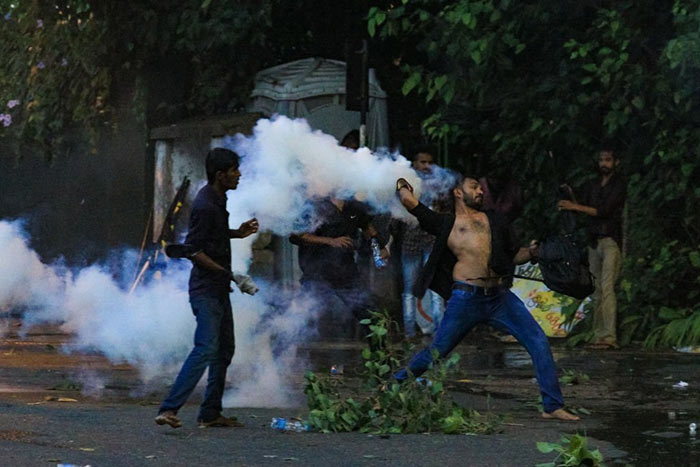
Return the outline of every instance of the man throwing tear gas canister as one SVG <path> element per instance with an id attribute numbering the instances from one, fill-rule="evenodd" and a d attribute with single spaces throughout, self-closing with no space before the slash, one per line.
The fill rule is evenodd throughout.
<path id="1" fill-rule="evenodd" d="M 430 256 L 422 272 L 414 292 L 421 298 L 429 287 L 448 300 L 443 318 L 434 336 L 432 344 L 414 356 L 406 369 L 399 370 L 393 377 L 399 381 L 406 380 L 409 371 L 418 377 L 432 365 L 434 349 L 442 357 L 446 357 L 476 324 L 486 323 L 500 331 L 513 335 L 527 350 L 532 359 L 543 402 L 543 417 L 576 421 L 580 418 L 565 410 L 555 366 L 547 339 L 543 331 L 521 301 L 510 290 L 514 264 L 521 264 L 536 257 L 537 253 L 536 243 L 531 242 L 530 247 L 518 247 L 513 241 L 509 221 L 500 214 L 492 211 L 483 212 L 480 208 L 483 201 L 483 189 L 476 178 L 462 177 L 452 190 L 454 213 L 435 213 L 419 202 L 407 180 L 397 180 L 397 192 L 404 207 L 417 218 L 421 227 L 436 237 Z"/>

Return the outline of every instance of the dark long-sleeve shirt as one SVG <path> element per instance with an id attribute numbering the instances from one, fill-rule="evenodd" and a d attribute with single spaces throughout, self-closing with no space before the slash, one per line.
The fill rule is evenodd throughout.
<path id="1" fill-rule="evenodd" d="M 601 180 L 598 178 L 585 185 L 580 200 L 580 204 L 597 209 L 597 216 L 589 218 L 588 231 L 589 239 L 593 245 L 599 238 L 610 237 L 616 241 L 618 246 L 622 247 L 622 216 L 626 198 L 627 186 L 625 179 L 620 174 L 613 174 L 605 186 L 601 186 Z"/>
<path id="2" fill-rule="evenodd" d="M 219 195 L 208 183 L 199 191 L 194 200 L 191 213 L 186 243 L 191 244 L 195 250 L 203 252 L 218 264 L 227 270 L 231 270 L 231 259 L 230 238 L 228 218 L 229 214 L 226 208 L 226 196 Z M 228 294 L 230 289 L 230 278 L 225 272 L 208 270 L 194 263 L 190 276 L 189 285 L 189 291 L 190 297 L 205 294 Z"/>
<path id="3" fill-rule="evenodd" d="M 339 248 L 323 245 L 305 243 L 301 238 L 301 234 L 290 236 L 290 241 L 299 246 L 299 264 L 302 271 L 304 280 L 324 281 L 334 287 L 341 288 L 348 288 L 356 285 L 359 279 L 359 273 L 354 257 L 356 248 Z M 342 212 L 330 200 L 326 199 L 317 203 L 316 215 L 320 218 L 321 223 L 312 233 L 317 236 L 335 238 L 347 236 L 353 239 L 357 237 L 358 229 L 363 229 L 367 227 L 371 219 L 364 208 L 360 203 L 349 201 L 344 204 Z"/>
<path id="4" fill-rule="evenodd" d="M 414 287 L 413 294 L 421 299 L 429 288 L 447 300 L 450 296 L 453 282 L 452 274 L 457 259 L 447 246 L 447 241 L 455 221 L 455 215 L 446 213 L 436 213 L 420 203 L 409 212 L 417 218 L 422 229 L 434 235 L 436 239 L 428 261 Z M 503 214 L 492 211 L 486 211 L 491 233 L 491 253 L 489 259 L 489 268 L 499 276 L 509 276 L 513 275 L 514 265 L 513 260 L 519 248 L 513 239 L 513 233 L 507 218 Z"/>

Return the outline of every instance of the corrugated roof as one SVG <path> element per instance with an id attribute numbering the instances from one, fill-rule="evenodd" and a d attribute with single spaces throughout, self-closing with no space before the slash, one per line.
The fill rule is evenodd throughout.
<path id="1" fill-rule="evenodd" d="M 255 79 L 255 87 L 250 97 L 264 96 L 274 100 L 298 100 L 321 95 L 345 94 L 346 74 L 346 63 L 341 61 L 319 58 L 307 58 L 269 68 L 258 72 Z M 370 69 L 369 78 L 369 97 L 386 98 L 386 94 L 380 86 L 374 72 Z"/>

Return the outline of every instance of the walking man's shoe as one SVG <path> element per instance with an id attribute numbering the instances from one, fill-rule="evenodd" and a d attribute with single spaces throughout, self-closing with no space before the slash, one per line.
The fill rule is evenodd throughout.
<path id="1" fill-rule="evenodd" d="M 173 411 L 165 411 L 160 413 L 156 416 L 155 421 L 158 425 L 163 425 L 167 424 L 173 428 L 178 428 L 182 426 L 182 422 L 180 420 Z"/>
<path id="2" fill-rule="evenodd" d="M 210 421 L 198 420 L 198 424 L 199 428 L 219 427 L 228 428 L 233 428 L 242 427 L 245 425 L 240 422 L 234 417 L 224 417 L 223 415 L 219 415 L 218 417 Z"/>

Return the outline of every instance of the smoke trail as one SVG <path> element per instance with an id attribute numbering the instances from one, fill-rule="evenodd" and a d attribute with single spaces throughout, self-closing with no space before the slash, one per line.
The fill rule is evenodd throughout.
<path id="1" fill-rule="evenodd" d="M 251 137 L 238 135 L 225 143 L 244 157 L 241 167 L 242 176 L 239 187 L 229 195 L 229 211 L 239 213 L 244 217 L 257 217 L 262 227 L 279 235 L 287 235 L 295 231 L 309 231 L 318 220 L 313 216 L 313 199 L 331 196 L 341 199 L 358 199 L 365 202 L 376 212 L 389 212 L 395 217 L 407 220 L 411 217 L 399 203 L 395 194 L 395 181 L 403 176 L 420 192 L 421 182 L 404 157 L 399 155 L 395 158 L 379 157 L 365 147 L 355 151 L 340 146 L 332 136 L 311 129 L 305 120 L 279 117 L 272 119 L 260 119 L 256 125 Z"/>

